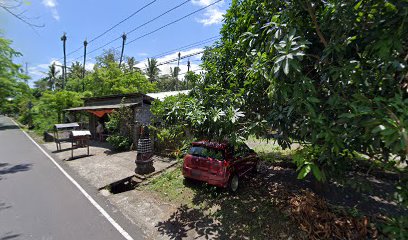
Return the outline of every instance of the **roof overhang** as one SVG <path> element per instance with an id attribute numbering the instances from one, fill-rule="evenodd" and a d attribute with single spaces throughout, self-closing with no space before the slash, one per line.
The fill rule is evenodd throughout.
<path id="1" fill-rule="evenodd" d="M 64 110 L 67 111 L 79 111 L 96 110 L 103 110 L 114 109 L 118 109 L 122 107 L 130 107 L 135 106 L 141 104 L 139 103 L 127 103 L 123 104 L 106 105 L 92 106 L 86 106 L 73 108 L 67 109 Z"/>
<path id="2" fill-rule="evenodd" d="M 156 99 L 160 101 L 162 101 L 167 97 L 172 96 L 176 96 L 181 94 L 182 95 L 188 95 L 190 91 L 191 90 L 183 90 L 179 91 L 171 91 L 165 92 L 151 93 L 147 93 L 146 95 L 154 99 Z"/>

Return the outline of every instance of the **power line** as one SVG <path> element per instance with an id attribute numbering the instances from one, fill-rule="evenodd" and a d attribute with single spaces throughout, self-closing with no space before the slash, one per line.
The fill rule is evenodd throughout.
<path id="1" fill-rule="evenodd" d="M 169 60 L 164 62 L 159 63 L 156 65 L 157 67 L 160 66 L 175 62 L 179 60 L 187 58 L 193 56 L 198 55 L 204 53 L 204 51 L 199 51 L 199 52 L 188 54 L 184 56 L 180 56 L 180 59 L 179 57 L 172 59 Z M 121 77 L 129 74 L 131 74 L 134 72 L 126 72 L 128 73 L 124 73 Z M 147 70 L 147 67 L 143 68 L 140 68 L 140 71 L 144 71 Z"/>
<path id="2" fill-rule="evenodd" d="M 166 55 L 171 52 L 172 53 L 176 52 L 178 50 L 184 49 L 189 46 L 195 47 L 197 44 L 204 44 L 210 40 L 213 40 L 219 38 L 219 36 L 215 36 L 207 39 L 206 39 L 193 43 L 189 44 L 179 48 L 164 52 L 160 54 L 156 55 L 156 56 L 165 55 Z M 183 60 L 189 57 L 198 55 L 204 53 L 204 50 L 201 51 L 193 53 L 183 56 L 180 57 L 180 60 Z M 178 60 L 178 57 L 166 61 L 164 62 L 158 63 L 157 67 L 158 66 L 165 65 L 170 63 L 175 62 Z M 197 62 L 202 60 L 189 60 L 192 62 Z M 148 69 L 146 68 L 141 68 L 140 70 L 142 71 Z M 139 61 L 142 62 L 148 59 L 143 59 L 145 60 Z M 155 58 L 156 57 L 154 56 L 151 58 Z"/>
<path id="3" fill-rule="evenodd" d="M 136 15 L 138 13 L 152 4 L 158 0 L 153 0 L 136 11 L 127 17 L 104 32 L 96 37 L 95 37 L 88 42 L 90 43 L 101 37 L 118 26 L 119 25 L 124 22 Z"/>
<path id="4" fill-rule="evenodd" d="M 211 42 L 220 38 L 219 36 L 215 36 L 213 37 L 196 42 L 190 44 L 174 49 L 164 52 L 157 54 L 151 57 L 154 58 L 158 58 L 175 52 L 184 50 L 192 47 L 199 46 L 206 43 Z"/>
<path id="5" fill-rule="evenodd" d="M 137 10 L 127 17 L 123 19 L 119 22 L 114 25 L 97 36 L 91 39 L 91 40 L 87 42 L 90 43 L 98 39 L 103 36 L 107 33 L 111 31 L 118 26 L 124 22 L 128 20 L 134 16 L 138 13 L 154 3 L 155 2 L 158 0 L 154 0 L 150 2 Z M 66 55 L 68 56 L 76 52 L 77 52 L 82 49 L 82 46 L 69 53 Z M 80 59 L 82 57 L 81 55 Z"/>
<path id="6" fill-rule="evenodd" d="M 136 27 L 128 32 L 127 34 L 129 34 L 146 25 L 158 19 L 163 16 L 180 7 L 191 1 L 192 0 L 187 0 L 178 5 L 168 10 L 154 18 Z"/>
<path id="7" fill-rule="evenodd" d="M 183 59 L 193 56 L 198 55 L 204 53 L 204 51 L 199 51 L 199 52 L 188 54 L 184 56 L 180 56 L 180 58 L 179 57 L 163 62 L 157 64 L 157 66 L 159 66 L 167 64 L 178 61 L 180 59 L 180 60 Z"/>
<path id="8" fill-rule="evenodd" d="M 128 45 L 138 40 L 154 33 L 160 31 L 160 30 L 165 28 L 178 22 L 190 16 L 208 8 L 224 0 L 218 0 L 208 5 L 190 13 L 184 16 L 169 23 L 154 30 L 138 37 L 132 40 L 125 44 Z"/>
<path id="9" fill-rule="evenodd" d="M 105 47 L 118 40 L 122 38 L 122 36 L 120 36 L 110 41 L 102 46 L 99 47 L 89 52 L 88 54 L 90 54 L 98 50 L 100 50 L 100 49 Z M 83 55 L 76 58 L 75 59 L 75 60 L 79 59 L 83 57 L 83 56 Z"/>
<path id="10" fill-rule="evenodd" d="M 189 72 L 194 72 L 201 71 L 204 69 L 200 68 L 198 69 L 192 70 L 184 72 L 179 74 L 178 76 L 181 76 L 187 74 Z"/>
<path id="11" fill-rule="evenodd" d="M 187 3 L 191 1 L 192 0 L 186 0 L 180 4 L 168 10 L 157 16 L 142 24 L 137 26 L 126 33 L 128 35 L 141 28 L 142 27 L 147 25 L 148 24 L 153 22 L 167 14 L 179 8 Z M 115 38 L 103 45 L 89 52 L 89 54 L 90 54 L 105 47 L 118 40 L 122 37 L 121 36 L 116 38 Z M 79 56 L 77 59 L 81 58 L 83 56 Z"/>

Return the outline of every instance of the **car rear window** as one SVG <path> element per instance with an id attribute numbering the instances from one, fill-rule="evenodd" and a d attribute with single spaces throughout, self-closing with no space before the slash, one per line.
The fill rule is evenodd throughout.
<path id="1" fill-rule="evenodd" d="M 200 146 L 194 146 L 190 148 L 189 154 L 196 156 L 204 157 L 207 158 L 207 157 L 219 160 L 224 160 L 223 151 L 221 150 L 210 148 L 208 148 Z"/>

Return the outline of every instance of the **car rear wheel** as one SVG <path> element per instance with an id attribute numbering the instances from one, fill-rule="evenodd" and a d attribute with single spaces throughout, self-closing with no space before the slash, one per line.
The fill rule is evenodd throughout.
<path id="1" fill-rule="evenodd" d="M 234 174 L 230 179 L 229 184 L 229 189 L 232 193 L 236 193 L 239 187 L 239 179 L 238 175 Z"/>
<path id="2" fill-rule="evenodd" d="M 184 177 L 183 182 L 184 185 L 189 185 L 193 183 L 193 179 L 186 177 Z"/>

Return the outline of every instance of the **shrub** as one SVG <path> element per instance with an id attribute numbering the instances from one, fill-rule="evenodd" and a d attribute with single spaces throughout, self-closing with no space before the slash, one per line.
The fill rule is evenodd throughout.
<path id="1" fill-rule="evenodd" d="M 107 138 L 107 142 L 109 142 L 115 150 L 120 151 L 125 151 L 130 150 L 132 143 L 132 134 L 133 126 L 132 122 L 133 118 L 131 109 L 127 108 L 128 107 L 121 106 L 118 110 L 113 112 L 110 116 L 110 121 L 106 123 L 106 129 L 110 132 L 111 136 Z M 122 102 L 123 104 L 123 99 Z"/>
<path id="2" fill-rule="evenodd" d="M 131 144 L 132 144 L 132 140 L 127 137 L 119 135 L 112 135 L 107 138 L 107 142 L 109 142 L 115 150 L 120 151 L 125 151 L 130 150 Z"/>

